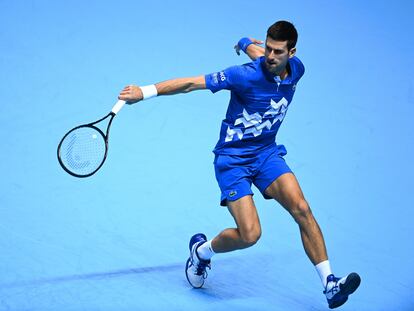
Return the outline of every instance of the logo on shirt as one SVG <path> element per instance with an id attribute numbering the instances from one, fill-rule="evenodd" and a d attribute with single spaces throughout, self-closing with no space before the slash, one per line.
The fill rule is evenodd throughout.
<path id="1" fill-rule="evenodd" d="M 213 73 L 212 75 L 212 79 L 214 84 L 218 84 L 218 73 Z"/>
<path id="2" fill-rule="evenodd" d="M 294 92 L 296 88 L 296 84 L 293 84 L 292 89 Z"/>
<path id="3" fill-rule="evenodd" d="M 226 79 L 226 77 L 224 71 L 220 71 L 222 72 L 214 73 L 212 75 L 213 83 L 215 84 L 219 84 L 219 79 L 221 83 L 222 81 L 223 83 Z"/>

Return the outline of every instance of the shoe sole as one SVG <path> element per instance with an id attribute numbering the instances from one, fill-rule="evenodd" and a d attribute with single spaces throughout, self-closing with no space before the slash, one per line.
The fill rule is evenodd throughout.
<path id="1" fill-rule="evenodd" d="M 336 301 L 331 304 L 329 304 L 329 308 L 332 309 L 336 308 L 342 305 L 348 300 L 348 296 L 355 292 L 356 290 L 359 286 L 361 282 L 361 280 L 360 276 L 356 273 L 351 273 L 347 278 L 347 279 L 345 283 L 340 285 L 340 293 L 341 293 L 340 297 Z"/>

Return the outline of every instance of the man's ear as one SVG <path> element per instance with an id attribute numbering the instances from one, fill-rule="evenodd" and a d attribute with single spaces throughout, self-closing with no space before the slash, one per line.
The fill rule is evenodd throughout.
<path id="1" fill-rule="evenodd" d="M 289 52 L 289 58 L 292 58 L 296 53 L 296 47 L 292 48 Z"/>

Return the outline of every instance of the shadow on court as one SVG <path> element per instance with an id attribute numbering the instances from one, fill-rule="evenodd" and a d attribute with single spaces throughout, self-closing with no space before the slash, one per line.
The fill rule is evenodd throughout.
<path id="1" fill-rule="evenodd" d="M 67 282 L 93 280 L 106 280 L 112 278 L 120 278 L 126 276 L 137 274 L 152 273 L 157 273 L 169 272 L 183 268 L 183 264 L 169 264 L 171 265 L 166 265 L 147 267 L 134 268 L 117 270 L 113 271 L 92 273 L 84 274 L 77 274 L 65 276 L 56 277 L 48 278 L 43 278 L 32 280 L 25 281 L 0 284 L 0 289 L 5 289 L 21 287 L 29 286 L 33 286 L 51 284 L 63 283 Z"/>
<path id="2" fill-rule="evenodd" d="M 199 289 L 194 289 L 186 282 L 184 269 L 185 267 L 185 260 L 181 263 L 174 263 L 163 265 L 121 269 L 110 271 L 68 275 L 5 283 L 0 284 L 0 290 L 15 289 L 29 287 L 61 285 L 84 281 L 93 282 L 128 279 L 133 278 L 134 282 L 146 286 L 151 286 L 151 279 L 153 283 L 161 282 L 168 283 L 170 291 L 174 287 L 181 287 L 185 290 L 190 290 L 192 294 L 201 299 L 205 298 L 209 300 L 224 300 L 241 299 L 247 297 L 257 297 L 264 296 L 269 290 L 274 292 L 278 288 L 289 288 L 281 281 L 286 278 L 283 271 L 275 272 L 272 268 L 275 264 L 271 258 L 266 254 L 262 254 L 254 256 L 236 256 L 229 258 L 224 258 L 212 261 L 212 270 L 208 270 L 209 275 L 203 288 Z"/>

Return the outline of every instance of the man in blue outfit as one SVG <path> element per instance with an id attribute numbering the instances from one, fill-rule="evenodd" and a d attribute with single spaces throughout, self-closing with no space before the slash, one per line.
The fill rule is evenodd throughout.
<path id="1" fill-rule="evenodd" d="M 227 206 L 238 228 L 227 228 L 210 240 L 200 233 L 193 236 L 190 241 L 190 256 L 186 264 L 186 276 L 189 283 L 196 288 L 202 287 L 207 276 L 207 268 L 211 268 L 212 255 L 246 248 L 255 244 L 261 236 L 261 226 L 253 198 L 252 183 L 258 188 L 266 199 L 275 199 L 288 211 L 299 226 L 302 241 L 306 254 L 314 265 L 321 279 L 330 309 L 338 307 L 347 301 L 349 295 L 355 291 L 361 282 L 358 274 L 352 273 L 342 278 L 337 278 L 332 274 L 322 233 L 301 190 L 298 181 L 283 158 L 286 153 L 284 146 L 275 144 L 276 135 L 291 102 L 298 82 L 304 73 L 304 65 L 295 55 L 296 51 L 297 31 L 291 23 L 286 21 L 279 21 L 269 27 L 264 48 L 258 45 L 259 41 L 246 38 L 241 39 L 236 47 L 236 52 L 243 50 L 253 61 L 240 66 L 234 66 L 219 72 L 195 77 L 174 79 L 151 85 L 140 87 L 131 85 L 124 88 L 118 98 L 133 103 L 159 95 L 170 95 L 204 89 L 208 89 L 214 93 L 223 89 L 232 91 L 226 117 L 222 122 L 219 140 L 214 150 L 216 177 L 221 190 L 221 206 Z"/>

